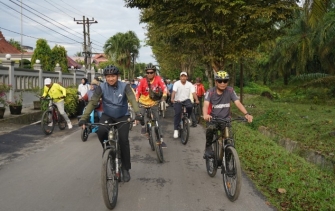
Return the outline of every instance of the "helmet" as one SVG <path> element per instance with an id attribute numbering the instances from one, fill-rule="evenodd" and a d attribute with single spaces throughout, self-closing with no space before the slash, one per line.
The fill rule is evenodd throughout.
<path id="1" fill-rule="evenodd" d="M 228 79 L 229 81 L 229 74 L 225 71 L 221 70 L 217 72 L 215 76 L 215 80 L 222 79 Z"/>
<path id="2" fill-rule="evenodd" d="M 149 70 L 153 70 L 156 71 L 156 66 L 155 66 L 150 63 L 145 67 L 145 71 Z"/>
<path id="3" fill-rule="evenodd" d="M 108 66 L 104 68 L 104 70 L 103 74 L 106 75 L 117 75 L 119 74 L 119 70 L 116 66 L 110 65 L 108 65 Z"/>

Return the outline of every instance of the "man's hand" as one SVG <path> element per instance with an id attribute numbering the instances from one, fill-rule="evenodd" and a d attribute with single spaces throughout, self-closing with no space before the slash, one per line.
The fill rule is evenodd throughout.
<path id="1" fill-rule="evenodd" d="M 253 116 L 249 114 L 246 114 L 245 117 L 248 121 L 248 123 L 251 123 L 253 120 Z"/>
<path id="2" fill-rule="evenodd" d="M 173 99 L 171 99 L 171 103 L 175 103 L 175 100 Z"/>
<path id="3" fill-rule="evenodd" d="M 210 121 L 212 117 L 213 116 L 207 115 L 209 114 L 204 114 L 203 117 L 205 121 Z"/>
<path id="4" fill-rule="evenodd" d="M 164 95 L 163 96 L 161 100 L 162 101 L 166 101 L 167 97 L 168 96 Z"/>
<path id="5" fill-rule="evenodd" d="M 79 123 L 78 121 L 78 126 L 82 126 L 82 129 L 85 129 L 85 124 L 88 122 L 86 120 L 80 119 Z"/>
<path id="6" fill-rule="evenodd" d="M 144 116 L 140 113 L 137 113 L 135 116 L 135 120 L 139 121 L 143 121 L 144 120 Z"/>
<path id="7" fill-rule="evenodd" d="M 66 97 L 67 96 L 63 96 L 59 98 L 65 99 Z"/>
<path id="8" fill-rule="evenodd" d="M 199 100 L 196 100 L 196 104 L 200 104 Z"/>

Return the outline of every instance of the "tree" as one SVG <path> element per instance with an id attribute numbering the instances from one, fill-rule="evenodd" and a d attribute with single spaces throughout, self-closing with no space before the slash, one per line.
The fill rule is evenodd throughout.
<path id="1" fill-rule="evenodd" d="M 63 46 L 55 45 L 53 49 L 51 51 L 51 58 L 52 64 L 51 62 L 52 67 L 56 67 L 57 62 L 58 63 L 62 70 L 62 72 L 66 72 L 64 73 L 70 72 L 68 71 L 67 56 L 67 52 Z"/>
<path id="2" fill-rule="evenodd" d="M 21 51 L 21 46 L 20 42 L 13 40 L 15 39 L 11 39 L 7 42 L 10 44 L 18 50 Z"/>
<path id="3" fill-rule="evenodd" d="M 137 58 L 139 54 L 140 42 L 140 41 L 136 35 L 133 31 L 129 31 L 125 33 L 120 32 L 109 38 L 106 42 L 104 46 L 104 52 L 108 58 L 114 61 L 115 61 L 121 66 L 128 70 L 128 76 L 129 77 L 133 76 L 129 73 L 131 70 L 131 63 L 133 59 L 133 54 L 137 56 L 134 57 Z M 124 72 L 124 78 L 126 78 L 125 71 Z"/>
<path id="4" fill-rule="evenodd" d="M 43 70 L 52 71 L 54 70 L 54 66 L 52 66 L 51 55 L 52 55 L 50 47 L 45 39 L 38 39 L 36 43 L 36 47 L 32 56 L 31 62 L 32 68 L 38 58 L 38 61 L 39 59 L 43 69 Z"/>

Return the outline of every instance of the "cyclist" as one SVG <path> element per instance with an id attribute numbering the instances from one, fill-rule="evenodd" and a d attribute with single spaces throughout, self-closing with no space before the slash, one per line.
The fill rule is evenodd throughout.
<path id="1" fill-rule="evenodd" d="M 141 120 L 142 118 L 138 111 L 139 109 L 135 97 L 134 93 L 131 88 L 129 84 L 124 83 L 118 80 L 119 70 L 118 68 L 112 65 L 110 65 L 104 68 L 104 74 L 107 82 L 102 83 L 96 88 L 94 93 L 86 108 L 84 113 L 81 118 L 78 124 L 79 126 L 83 126 L 83 130 L 85 128 L 85 124 L 89 118 L 90 114 L 95 107 L 97 107 L 100 98 L 102 98 L 103 112 L 101 117 L 99 121 L 101 123 L 107 123 L 105 122 L 113 123 L 126 120 L 129 118 L 128 107 L 128 100 L 132 105 L 134 110 L 137 114 L 136 119 Z M 130 155 L 129 136 L 129 122 L 125 123 L 122 123 L 117 126 L 121 152 L 121 156 L 123 177 L 123 181 L 128 182 L 130 179 L 129 169 L 131 169 Z M 104 140 L 108 140 L 108 130 L 106 127 L 100 126 L 97 132 L 98 137 L 102 147 Z"/>
<path id="2" fill-rule="evenodd" d="M 166 84 L 168 91 L 168 97 L 167 102 L 170 106 L 171 100 L 171 94 L 173 90 L 173 84 L 172 84 L 170 79 L 168 79 L 166 80 L 167 84 L 167 86 Z"/>
<path id="3" fill-rule="evenodd" d="M 72 129 L 72 124 L 69 118 L 64 109 L 64 99 L 66 96 L 66 89 L 57 83 L 53 83 L 50 78 L 46 78 L 44 81 L 45 86 L 44 87 L 44 91 L 42 97 L 43 98 L 49 95 L 51 99 L 52 97 L 55 104 L 56 104 L 58 109 L 60 113 L 64 118 L 67 123 L 69 129 Z"/>
<path id="4" fill-rule="evenodd" d="M 192 111 L 193 105 L 190 99 L 190 95 L 192 94 L 194 99 L 197 104 L 199 104 L 199 102 L 197 96 L 195 92 L 195 89 L 193 84 L 187 81 L 188 76 L 186 72 L 181 72 L 180 75 L 180 80 L 175 82 L 173 86 L 173 91 L 171 95 L 171 102 L 176 104 L 173 105 L 175 113 L 174 118 L 174 132 L 173 136 L 174 138 L 178 138 L 178 125 L 180 124 L 182 111 L 182 104 L 184 104 L 189 118 L 191 118 Z M 179 103 L 174 103 L 177 102 Z"/>
<path id="5" fill-rule="evenodd" d="M 205 94 L 203 110 L 203 118 L 207 121 L 206 132 L 206 137 L 205 156 L 212 156 L 212 148 L 211 143 L 213 139 L 213 126 L 210 122 L 212 117 L 226 118 L 230 117 L 230 102 L 233 101 L 236 106 L 244 115 L 248 122 L 252 122 L 253 116 L 249 114 L 238 98 L 233 88 L 233 87 L 228 86 L 229 76 L 227 72 L 221 70 L 216 73 L 215 78 L 215 87 L 208 90 Z"/>
<path id="6" fill-rule="evenodd" d="M 162 148 L 166 148 L 167 147 L 164 141 L 163 140 L 163 136 L 161 122 L 159 119 L 159 101 L 151 99 L 149 93 L 149 89 L 151 89 L 156 92 L 160 91 L 164 93 L 161 99 L 165 101 L 167 97 L 167 89 L 163 80 L 160 76 L 156 75 L 156 68 L 153 64 L 148 64 L 145 68 L 146 73 L 146 77 L 142 78 L 139 82 L 138 86 L 136 90 L 136 100 L 143 105 L 145 106 L 141 108 L 141 114 L 144 115 L 145 111 L 145 107 L 151 107 L 154 119 L 158 120 L 159 127 L 159 131 L 161 135 L 160 139 L 160 143 Z M 142 128 L 141 129 L 141 133 L 142 135 L 146 134 L 146 130 L 144 121 L 145 120 L 141 121 Z"/>
<path id="7" fill-rule="evenodd" d="M 199 100 L 200 104 L 199 103 L 201 110 L 200 108 L 200 113 L 202 113 L 203 102 L 203 98 L 205 93 L 205 89 L 203 84 L 201 82 L 201 78 L 199 77 L 196 78 L 196 83 L 194 84 L 197 96 Z"/>
<path id="8" fill-rule="evenodd" d="M 82 98 L 85 102 L 89 102 L 91 99 L 94 93 L 96 88 L 100 85 L 100 82 L 95 79 L 91 82 L 90 87 L 90 89 L 88 91 Z M 101 99 L 100 100 L 97 107 L 95 108 L 95 112 L 97 112 L 99 119 L 101 116 L 103 111 Z"/>
<path id="9" fill-rule="evenodd" d="M 79 99 L 79 103 L 78 110 L 79 114 L 82 114 L 85 107 L 85 102 L 80 99 L 87 93 L 90 88 L 88 83 L 88 79 L 86 78 L 82 78 L 81 80 L 81 84 L 78 85 L 78 92 L 80 92 Z"/>

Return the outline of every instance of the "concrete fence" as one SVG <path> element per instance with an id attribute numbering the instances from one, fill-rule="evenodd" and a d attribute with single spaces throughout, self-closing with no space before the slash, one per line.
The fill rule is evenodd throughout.
<path id="1" fill-rule="evenodd" d="M 55 67 L 54 72 L 46 71 L 43 70 L 43 65 L 37 60 L 35 66 L 34 64 L 33 70 L 16 67 L 13 60 L 11 60 L 10 55 L 6 55 L 6 59 L 2 60 L 2 64 L 0 64 L 0 83 L 11 85 L 12 89 L 10 91 L 7 96 L 8 101 L 14 101 L 14 93 L 17 91 L 25 91 L 44 87 L 44 78 L 51 78 L 52 82 L 59 83 L 63 85 L 61 86 L 67 87 L 72 85 L 77 86 L 81 83 L 81 78 L 88 78 L 89 81 L 91 81 L 97 76 L 101 76 L 101 74 L 97 73 L 93 70 L 81 69 L 69 69 L 69 73 L 63 73 L 60 66 L 58 65 Z M 24 98 L 30 99 L 31 93 L 24 93 L 24 95 L 28 95 Z M 26 104 L 31 104 L 35 99 L 31 99 L 31 102 L 23 102 Z"/>

